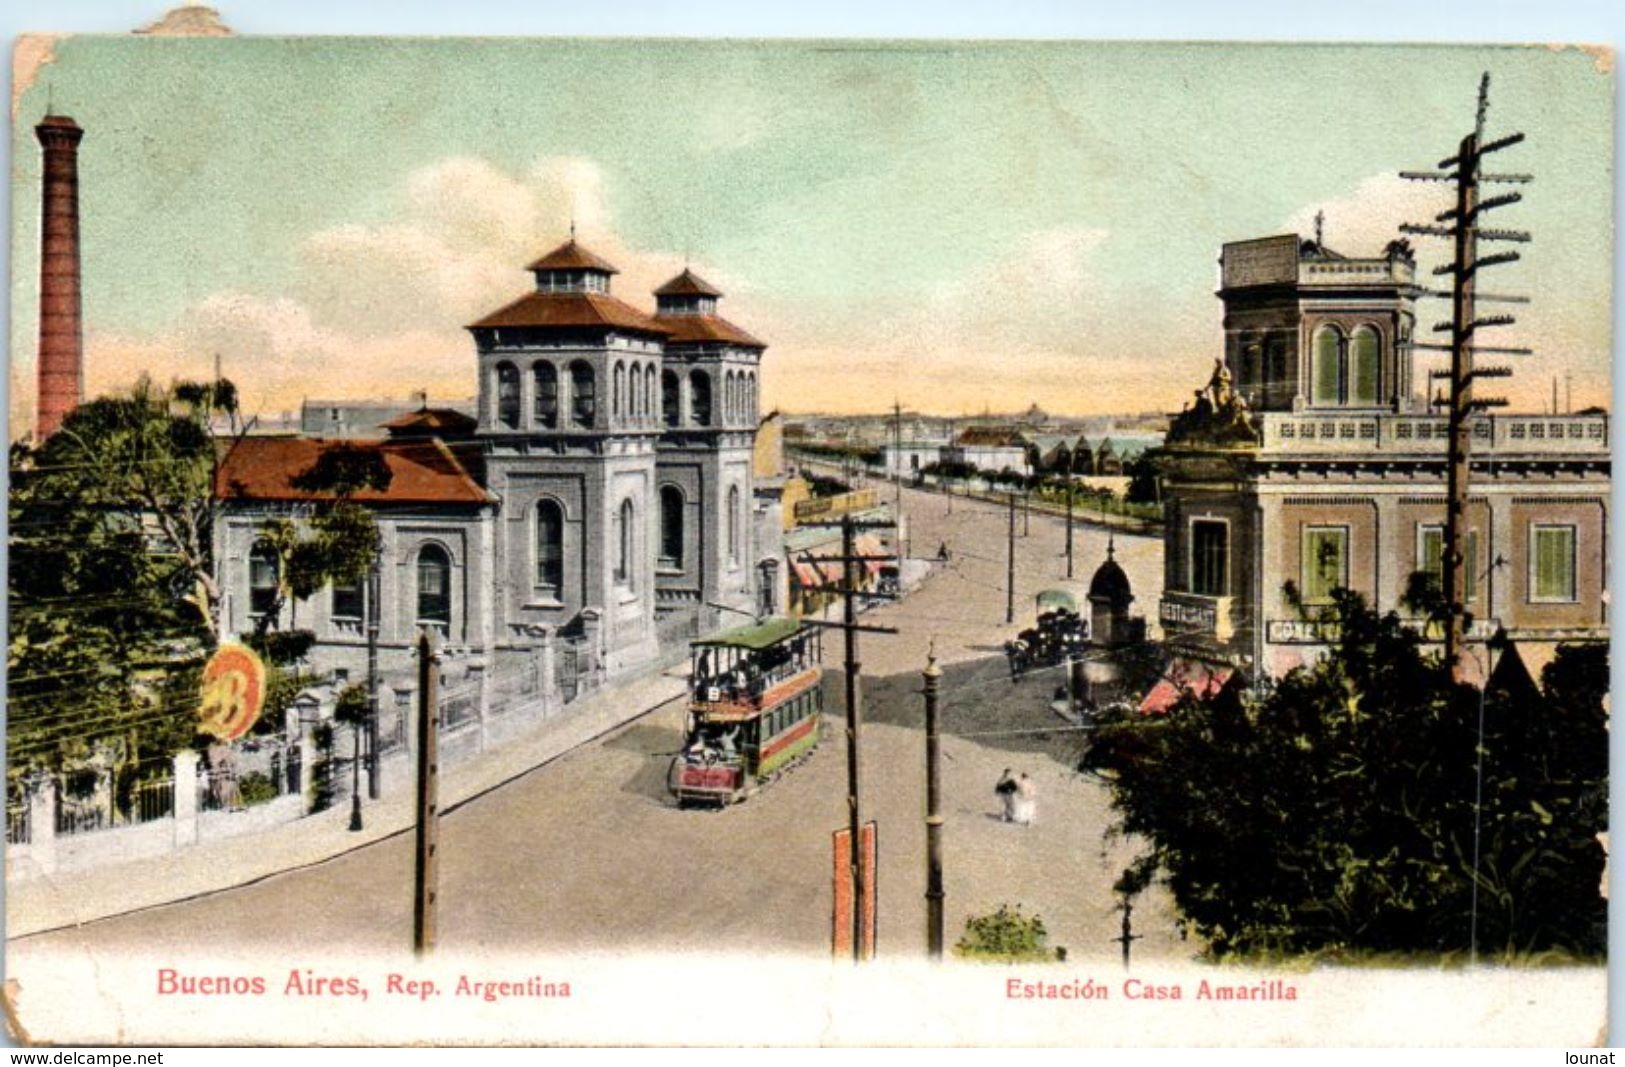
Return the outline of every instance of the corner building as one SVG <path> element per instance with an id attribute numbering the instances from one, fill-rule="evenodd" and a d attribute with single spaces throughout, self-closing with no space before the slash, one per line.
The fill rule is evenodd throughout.
<path id="1" fill-rule="evenodd" d="M 387 425 L 388 439 L 347 439 L 347 445 L 380 449 L 397 474 L 389 489 L 356 497 L 374 509 L 383 530 L 381 643 L 386 669 L 404 668 L 420 627 L 439 629 L 451 655 L 495 676 L 540 675 L 540 691 L 569 693 L 653 665 L 663 649 L 717 626 L 722 609 L 754 610 L 761 559 L 777 557 L 781 546 L 756 543 L 752 460 L 762 343 L 716 314 L 721 294 L 687 269 L 660 289 L 652 315 L 612 295 L 615 267 L 572 239 L 529 265 L 533 289 L 469 326 L 477 353 L 477 418 L 426 409 Z M 277 577 L 254 541 L 264 517 L 295 513 L 310 500 L 287 483 L 329 442 L 305 440 L 297 449 L 275 439 L 249 438 L 224 457 L 216 491 L 228 503 L 217 546 L 232 630 L 248 629 Z M 292 608 L 280 623 L 316 630 L 315 665 L 359 677 L 364 647 L 355 590 L 327 590 Z"/>
<path id="2" fill-rule="evenodd" d="M 1165 586 L 1157 617 L 1169 646 L 1187 656 L 1274 677 L 1323 653 L 1330 636 L 1316 617 L 1336 587 L 1359 592 L 1380 611 L 1411 615 L 1402 602 L 1413 572 L 1442 573 L 1448 420 L 1430 411 L 1425 384 L 1413 367 L 1415 264 L 1405 241 L 1392 242 L 1378 258 L 1351 258 L 1293 234 L 1225 245 L 1220 262 L 1226 345 L 1208 383 L 1173 421 L 1167 443 Z M 1593 410 L 1575 414 L 1493 414 L 1472 419 L 1466 604 L 1473 619 L 1463 666 L 1478 677 L 1488 663 L 1484 642 L 1503 626 L 1535 669 L 1559 642 L 1608 639 L 1606 538 L 1610 480 L 1607 412 Z"/>

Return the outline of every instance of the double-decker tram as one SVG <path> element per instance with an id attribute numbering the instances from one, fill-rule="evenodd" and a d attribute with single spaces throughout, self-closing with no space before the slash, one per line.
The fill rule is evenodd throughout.
<path id="1" fill-rule="evenodd" d="M 682 749 L 670 765 L 669 788 L 680 804 L 728 805 L 752 795 L 758 788 L 810 754 L 819 743 L 822 705 L 821 630 L 792 618 L 774 617 L 692 642 L 690 698 Z"/>

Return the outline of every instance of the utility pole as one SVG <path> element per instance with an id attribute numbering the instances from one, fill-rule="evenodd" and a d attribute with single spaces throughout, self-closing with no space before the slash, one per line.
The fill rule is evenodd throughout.
<path id="1" fill-rule="evenodd" d="M 1418 289 L 1419 295 L 1449 298 L 1452 303 L 1451 320 L 1435 325 L 1435 332 L 1449 332 L 1450 345 L 1412 344 L 1413 348 L 1450 352 L 1450 370 L 1432 375 L 1449 381 L 1445 402 L 1448 419 L 1447 498 L 1443 556 L 1443 591 L 1448 613 L 1444 657 L 1452 684 L 1463 681 L 1462 654 L 1465 638 L 1468 513 L 1471 417 L 1485 409 L 1507 405 L 1504 398 L 1473 399 L 1474 379 L 1510 377 L 1511 367 L 1474 367 L 1476 354 L 1527 355 L 1527 348 L 1488 347 L 1475 342 L 1477 330 L 1514 323 L 1510 315 L 1476 316 L 1477 302 L 1527 303 L 1527 297 L 1483 294 L 1475 289 L 1479 269 L 1518 261 L 1516 251 L 1478 256 L 1478 241 L 1530 242 L 1529 232 L 1483 228 L 1479 222 L 1483 212 L 1520 202 L 1522 195 L 1516 192 L 1480 199 L 1481 183 L 1525 184 L 1533 179 L 1527 174 L 1485 174 L 1480 167 L 1485 155 L 1520 143 L 1525 136 L 1518 132 L 1484 144 L 1483 138 L 1488 102 L 1489 74 L 1485 72 L 1480 83 L 1474 130 L 1462 138 L 1456 155 L 1440 162 L 1438 172 L 1400 172 L 1405 179 L 1451 183 L 1455 186 L 1455 207 L 1436 216 L 1435 222 L 1448 225 L 1401 225 L 1403 233 L 1448 238 L 1454 243 L 1453 260 L 1433 273 L 1453 277 L 1451 290 Z"/>
<path id="2" fill-rule="evenodd" d="M 1007 548 L 1007 601 L 1006 624 L 1012 624 L 1014 620 L 1015 549 L 1015 493 L 1008 493 L 1008 511 L 1009 515 Z"/>
<path id="3" fill-rule="evenodd" d="M 861 720 L 858 642 L 854 592 L 857 587 L 854 532 L 851 515 L 847 513 L 842 520 L 844 664 L 850 846 L 849 869 L 853 887 L 853 936 L 854 962 L 861 962 L 865 954 L 864 939 L 866 904 L 862 871 L 861 769 L 859 740 Z"/>
<path id="4" fill-rule="evenodd" d="M 415 866 L 414 952 L 423 957 L 433 951 L 437 937 L 438 827 L 438 745 L 439 723 L 437 655 L 433 651 L 429 630 L 420 634 L 418 645 L 418 692 L 419 696 L 417 806 Z"/>
<path id="5" fill-rule="evenodd" d="M 1066 459 L 1066 483 L 1065 487 L 1066 507 L 1066 577 L 1070 580 L 1074 575 L 1074 546 L 1073 485 L 1073 471 L 1074 455 L 1072 447 L 1067 447 L 1065 451 Z"/>
<path id="6" fill-rule="evenodd" d="M 851 942 L 854 962 L 859 963 L 865 959 L 869 946 L 865 944 L 865 919 L 867 904 L 864 880 L 860 781 L 861 763 L 861 664 L 858 657 L 858 632 L 896 634 L 896 628 L 859 624 L 856 620 L 856 601 L 860 596 L 879 597 L 859 590 L 856 566 L 876 560 L 896 559 L 892 556 L 858 555 L 856 548 L 856 530 L 894 527 L 891 523 L 858 522 L 847 512 L 839 521 L 842 537 L 842 583 L 839 591 L 843 601 L 842 622 L 835 623 L 819 620 L 803 619 L 805 624 L 844 630 L 844 682 L 848 783 L 847 801 L 850 844 L 848 871 L 853 889 L 852 928 Z M 836 523 L 810 523 L 809 526 L 832 526 Z"/>
<path id="7" fill-rule="evenodd" d="M 934 961 L 941 961 L 944 947 L 944 905 L 943 870 L 941 834 L 943 823 L 940 786 L 940 743 L 938 690 L 941 673 L 936 661 L 933 643 L 923 675 L 923 688 L 926 729 L 926 769 L 927 785 L 926 808 L 927 860 L 927 937 L 928 957 Z"/>
<path id="8" fill-rule="evenodd" d="M 1123 964 L 1126 971 L 1130 966 L 1132 941 L 1141 939 L 1143 935 L 1132 934 L 1132 927 L 1131 918 L 1133 905 L 1131 900 L 1125 895 L 1120 909 L 1122 913 L 1120 936 L 1111 940 L 1118 942 L 1121 946 Z"/>

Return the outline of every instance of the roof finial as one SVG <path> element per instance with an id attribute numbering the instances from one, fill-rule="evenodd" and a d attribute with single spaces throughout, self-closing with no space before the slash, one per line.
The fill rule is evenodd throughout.
<path id="1" fill-rule="evenodd" d="M 573 211 L 572 213 L 570 223 L 570 236 L 571 242 L 574 242 L 576 238 L 576 221 Z"/>
<path id="2" fill-rule="evenodd" d="M 1324 251 L 1323 235 L 1324 215 L 1324 210 L 1317 210 L 1315 217 L 1315 244 L 1317 252 Z"/>
<path id="3" fill-rule="evenodd" d="M 1112 561 L 1114 558 L 1115 549 L 1114 540 L 1114 534 L 1109 534 L 1108 547 L 1108 561 Z"/>

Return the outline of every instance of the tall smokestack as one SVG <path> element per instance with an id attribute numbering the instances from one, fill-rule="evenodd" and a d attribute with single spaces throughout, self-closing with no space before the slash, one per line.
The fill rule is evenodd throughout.
<path id="1" fill-rule="evenodd" d="M 77 151 L 84 131 L 69 117 L 48 114 L 36 127 L 36 134 L 44 150 L 39 308 L 40 328 L 38 359 L 39 390 L 35 434 L 36 442 L 51 436 L 82 399 L 82 333 Z"/>

